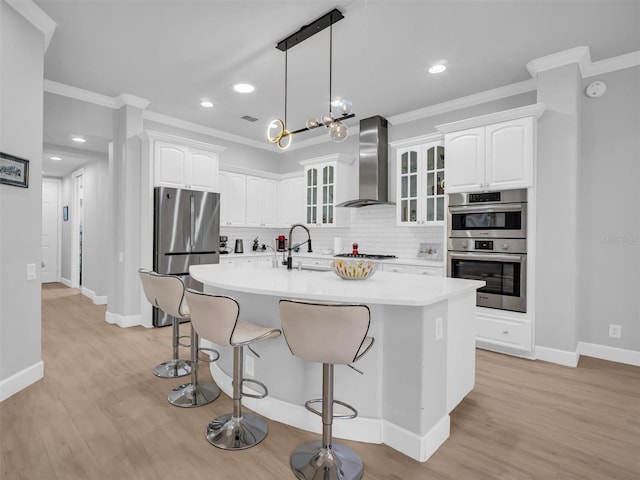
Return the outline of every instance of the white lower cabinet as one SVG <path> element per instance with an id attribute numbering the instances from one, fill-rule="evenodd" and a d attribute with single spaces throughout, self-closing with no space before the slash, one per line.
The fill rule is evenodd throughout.
<path id="1" fill-rule="evenodd" d="M 422 275 L 439 276 L 444 276 L 444 271 L 443 267 L 437 267 L 417 265 L 401 264 L 382 264 L 382 270 L 388 272 L 401 273 Z"/>
<path id="2" fill-rule="evenodd" d="M 500 314 L 487 314 L 479 311 L 477 315 L 477 326 L 476 339 L 479 346 L 491 349 L 493 347 L 502 348 L 506 347 L 512 349 L 527 352 L 532 351 L 532 325 L 530 321 L 526 320 L 520 320 L 516 318 L 509 318 L 507 314 L 500 316 Z"/>

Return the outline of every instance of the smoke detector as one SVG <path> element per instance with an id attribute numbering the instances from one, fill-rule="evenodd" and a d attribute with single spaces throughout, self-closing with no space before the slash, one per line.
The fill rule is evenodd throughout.
<path id="1" fill-rule="evenodd" d="M 607 88 L 606 84 L 601 81 L 596 81 L 591 83 L 586 87 L 585 92 L 586 95 L 591 98 L 597 98 L 602 96 L 606 92 Z"/>

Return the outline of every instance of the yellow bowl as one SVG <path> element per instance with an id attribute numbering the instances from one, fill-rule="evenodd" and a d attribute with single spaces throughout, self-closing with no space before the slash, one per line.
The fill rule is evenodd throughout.
<path id="1" fill-rule="evenodd" d="M 350 280 L 362 280 L 370 277 L 374 274 L 378 267 L 378 263 L 364 259 L 336 259 L 331 262 L 331 267 L 334 273 L 343 279 Z"/>

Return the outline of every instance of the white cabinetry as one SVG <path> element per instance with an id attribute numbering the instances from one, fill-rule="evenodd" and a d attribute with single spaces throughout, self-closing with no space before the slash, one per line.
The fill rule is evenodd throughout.
<path id="1" fill-rule="evenodd" d="M 439 276 L 444 276 L 444 267 L 428 266 L 418 265 L 404 264 L 386 263 L 382 265 L 383 271 L 388 272 L 401 273 L 422 275 Z"/>
<path id="2" fill-rule="evenodd" d="M 209 149 L 195 148 L 185 143 L 180 143 L 177 138 L 174 143 L 153 138 L 153 153 L 154 185 L 208 191 L 218 191 L 218 168 L 219 160 L 218 153 L 221 149 L 212 145 Z"/>
<path id="3" fill-rule="evenodd" d="M 248 175 L 246 178 L 246 226 L 259 227 L 275 227 L 277 224 L 277 185 L 276 181 L 272 179 L 259 177 Z"/>
<path id="4" fill-rule="evenodd" d="M 350 212 L 348 208 L 335 208 L 338 203 L 354 199 L 356 194 L 355 173 L 352 166 L 354 158 L 341 154 L 336 154 L 303 161 L 299 163 L 304 166 L 305 192 L 305 223 L 309 225 L 329 227 L 348 225 L 350 218 Z"/>
<path id="5" fill-rule="evenodd" d="M 220 222 L 221 226 L 244 226 L 246 223 L 246 175 L 232 172 L 222 171 L 219 173 L 220 191 L 221 196 L 220 205 Z"/>
<path id="6" fill-rule="evenodd" d="M 286 178 L 279 180 L 277 194 L 278 198 L 277 205 L 277 222 L 279 226 L 290 226 L 297 223 L 305 223 L 305 178 L 301 175 L 296 177 Z"/>
<path id="7" fill-rule="evenodd" d="M 532 351 L 532 325 L 531 321 L 509 315 L 509 312 L 491 311 L 484 311 L 486 310 L 478 307 L 477 318 L 477 327 L 476 338 L 478 346 L 493 350 L 503 351 L 528 352 Z"/>
<path id="8" fill-rule="evenodd" d="M 440 142 L 397 149 L 396 155 L 397 163 L 397 225 L 406 225 L 443 224 L 445 217 L 445 199 L 444 195 L 445 169 L 444 148 Z"/>
<path id="9" fill-rule="evenodd" d="M 534 167 L 536 132 L 536 121 L 543 111 L 543 105 L 535 105 L 438 126 L 438 130 L 445 134 L 445 148 L 447 155 L 446 175 L 447 179 L 445 188 L 447 193 L 457 193 L 524 188 L 532 187 L 534 179 Z"/>

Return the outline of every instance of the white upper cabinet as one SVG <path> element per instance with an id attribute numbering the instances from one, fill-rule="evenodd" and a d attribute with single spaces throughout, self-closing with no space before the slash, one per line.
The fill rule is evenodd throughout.
<path id="1" fill-rule="evenodd" d="M 348 208 L 337 208 L 338 203 L 354 199 L 356 195 L 356 181 L 352 158 L 342 154 L 336 154 L 300 162 L 304 166 L 305 190 L 304 204 L 305 208 L 305 221 L 307 225 L 330 227 L 349 225 L 350 220 L 350 212 Z"/>
<path id="2" fill-rule="evenodd" d="M 279 180 L 277 193 L 278 197 L 277 214 L 278 215 L 277 222 L 279 226 L 285 226 L 289 227 L 294 224 L 299 223 L 305 223 L 305 178 L 301 175 L 295 177 Z"/>
<path id="3" fill-rule="evenodd" d="M 206 191 L 218 191 L 218 175 L 219 153 L 222 149 L 213 145 L 200 144 L 196 147 L 189 144 L 185 139 L 182 143 L 180 138 L 173 138 L 165 140 L 160 137 L 150 135 L 153 145 L 152 149 L 153 157 L 154 185 Z"/>
<path id="4" fill-rule="evenodd" d="M 277 182 L 272 179 L 247 175 L 246 180 L 246 225 L 256 227 L 273 227 L 277 226 Z"/>
<path id="5" fill-rule="evenodd" d="M 534 167 L 537 118 L 543 113 L 544 107 L 538 104 L 439 126 L 436 128 L 445 134 L 445 149 L 447 153 L 446 182 L 446 193 L 453 193 L 516 189 L 532 187 L 534 179 Z"/>
<path id="6" fill-rule="evenodd" d="M 220 171 L 219 175 L 220 207 L 220 226 L 244 226 L 246 223 L 246 207 L 247 203 L 246 194 L 247 189 L 246 182 L 246 175 L 232 172 Z"/>
<path id="7" fill-rule="evenodd" d="M 445 218 L 445 198 L 444 194 L 445 174 L 445 150 L 440 142 L 436 142 L 403 148 L 399 148 L 396 152 L 397 177 L 397 194 L 396 205 L 398 225 L 432 225 L 444 223 Z"/>

